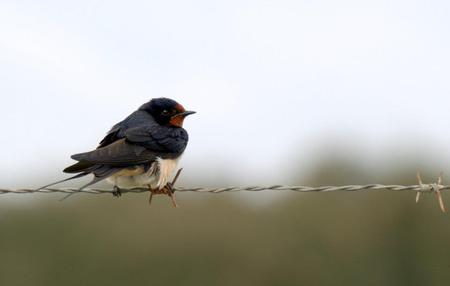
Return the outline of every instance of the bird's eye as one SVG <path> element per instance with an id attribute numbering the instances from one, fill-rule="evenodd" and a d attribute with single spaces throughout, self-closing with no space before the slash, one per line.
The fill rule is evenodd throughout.
<path id="1" fill-rule="evenodd" d="M 164 110 L 160 113 L 163 115 L 168 115 L 169 113 L 169 111 L 168 110 Z"/>

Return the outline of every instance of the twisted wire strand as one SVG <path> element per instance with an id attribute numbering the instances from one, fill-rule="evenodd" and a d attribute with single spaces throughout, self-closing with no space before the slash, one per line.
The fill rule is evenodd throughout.
<path id="1" fill-rule="evenodd" d="M 260 186 L 239 186 L 220 188 L 205 188 L 199 187 L 191 188 L 175 187 L 173 191 L 182 192 L 217 193 L 246 191 L 255 192 L 268 190 L 277 191 L 311 192 L 334 192 L 347 191 L 351 192 L 360 191 L 410 191 L 422 193 L 433 192 L 437 189 L 440 191 L 450 190 L 450 185 L 427 184 L 406 186 L 398 185 L 368 184 L 370 185 L 357 185 L 335 186 L 321 186 L 317 187 L 303 186 L 290 186 L 282 185 Z M 30 189 L 14 189 L 2 188 L 0 190 L 0 194 L 20 194 L 43 193 L 61 193 L 70 194 L 74 193 L 95 194 L 112 194 L 112 189 L 92 188 L 88 188 L 81 190 L 77 188 L 47 188 L 38 190 Z M 132 188 L 130 189 L 121 189 L 121 193 L 142 193 L 149 192 L 149 189 L 145 188 Z"/>

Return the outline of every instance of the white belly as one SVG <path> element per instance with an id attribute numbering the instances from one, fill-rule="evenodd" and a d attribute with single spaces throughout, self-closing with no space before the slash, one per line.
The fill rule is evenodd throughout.
<path id="1" fill-rule="evenodd" d="M 111 176 L 107 179 L 108 182 L 120 188 L 147 187 L 149 186 L 154 189 L 161 189 L 168 183 L 171 176 L 175 170 L 177 166 L 179 158 L 175 159 L 165 159 L 157 158 L 156 162 L 152 164 L 152 165 L 146 173 L 142 167 L 126 169 L 115 174 Z"/>

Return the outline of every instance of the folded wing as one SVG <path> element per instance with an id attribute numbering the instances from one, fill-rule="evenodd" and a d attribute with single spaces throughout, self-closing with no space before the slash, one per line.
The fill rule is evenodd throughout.
<path id="1" fill-rule="evenodd" d="M 93 165 L 106 165 L 114 167 L 125 167 L 147 163 L 154 161 L 159 154 L 160 153 L 152 151 L 141 146 L 130 143 L 125 139 L 120 139 L 104 147 L 99 148 L 92 151 L 73 155 L 70 157 L 80 162 L 79 166 L 89 167 Z"/>

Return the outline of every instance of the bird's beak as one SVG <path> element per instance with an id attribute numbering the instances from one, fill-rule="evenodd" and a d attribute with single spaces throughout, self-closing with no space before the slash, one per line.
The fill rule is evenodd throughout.
<path id="1" fill-rule="evenodd" d="M 180 117 L 180 116 L 184 118 L 184 117 L 197 113 L 194 111 L 185 111 L 181 113 L 179 113 L 177 114 L 172 117 L 173 118 Z"/>

